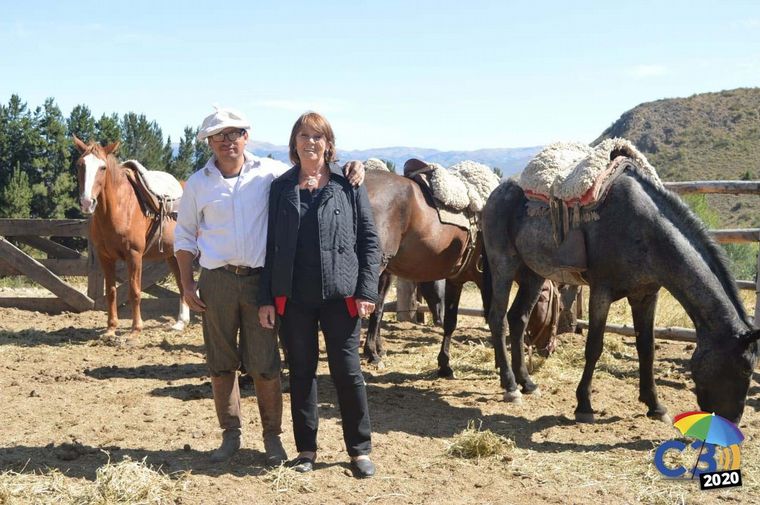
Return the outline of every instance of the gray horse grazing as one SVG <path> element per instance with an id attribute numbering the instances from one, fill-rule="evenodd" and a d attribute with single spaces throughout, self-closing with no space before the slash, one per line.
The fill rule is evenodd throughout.
<path id="1" fill-rule="evenodd" d="M 578 402 L 575 414 L 577 422 L 594 422 L 590 395 L 593 370 L 602 351 L 603 336 L 610 303 L 625 297 L 631 306 L 640 368 L 640 400 L 648 406 L 647 416 L 668 421 L 666 410 L 659 402 L 653 375 L 655 307 L 659 289 L 663 286 L 680 302 L 695 325 L 698 343 L 691 359 L 691 368 L 698 404 L 702 410 L 716 413 L 737 423 L 741 418 L 758 351 L 759 330 L 755 329 L 746 314 L 722 251 L 708 235 L 704 226 L 674 194 L 664 189 L 655 178 L 626 157 L 624 170 L 609 184 L 607 196 L 597 208 L 598 220 L 584 220 L 578 225 L 585 239 L 587 262 L 583 276 L 589 287 L 589 327 L 585 350 L 585 366 L 576 394 Z M 558 247 L 549 215 L 530 215 L 524 190 L 512 180 L 500 185 L 491 195 L 483 211 L 484 244 L 489 265 L 486 274 L 484 299 L 506 401 L 518 401 L 521 396 L 518 384 L 526 394 L 536 391 L 525 364 L 523 345 L 525 323 L 538 297 L 543 278 L 567 282 L 556 256 Z M 516 298 L 505 317 L 512 281 L 518 275 L 521 279 Z M 512 368 L 506 360 L 506 321 L 511 336 Z M 612 152 L 608 161 L 620 154 Z"/>

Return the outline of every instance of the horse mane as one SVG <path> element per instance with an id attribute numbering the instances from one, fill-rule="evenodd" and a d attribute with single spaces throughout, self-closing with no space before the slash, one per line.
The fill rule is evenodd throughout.
<path id="1" fill-rule="evenodd" d="M 662 197 L 671 207 L 673 214 L 672 222 L 687 236 L 695 239 L 690 241 L 702 258 L 709 266 L 711 270 L 715 274 L 742 321 L 750 327 L 754 326 L 749 320 L 735 283 L 733 275 L 727 267 L 728 261 L 725 251 L 710 235 L 706 226 L 682 200 L 676 193 L 667 190 L 646 171 L 636 166 L 633 172 L 635 173 L 639 182 L 648 189 Z"/>

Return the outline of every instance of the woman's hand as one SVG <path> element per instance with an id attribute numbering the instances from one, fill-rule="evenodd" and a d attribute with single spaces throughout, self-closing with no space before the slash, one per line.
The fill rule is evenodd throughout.
<path id="1" fill-rule="evenodd" d="M 351 185 L 356 187 L 360 186 L 363 182 L 365 177 L 365 171 L 363 163 L 360 161 L 350 161 L 344 165 L 343 170 L 348 180 Z"/>
<path id="2" fill-rule="evenodd" d="M 266 305 L 261 307 L 260 305 L 258 314 L 259 318 L 260 325 L 265 328 L 270 329 L 274 328 L 275 316 L 275 307 L 272 305 Z"/>
<path id="3" fill-rule="evenodd" d="M 356 303 L 359 317 L 362 318 L 369 317 L 373 313 L 375 309 L 375 305 L 373 302 L 360 298 L 356 298 Z"/>

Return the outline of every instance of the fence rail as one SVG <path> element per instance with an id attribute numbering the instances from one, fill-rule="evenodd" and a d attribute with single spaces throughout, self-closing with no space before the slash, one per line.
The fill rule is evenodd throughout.
<path id="1" fill-rule="evenodd" d="M 25 276 L 53 293 L 57 297 L 0 297 L 0 307 L 11 307 L 48 312 L 72 311 L 77 312 L 105 308 L 104 278 L 89 238 L 89 220 L 65 219 L 54 220 L 36 219 L 0 219 L 0 276 Z M 145 263 L 141 282 L 143 291 L 159 297 L 175 297 L 179 295 L 154 284 L 168 275 L 168 266 L 163 261 Z M 53 241 L 50 237 L 82 237 L 88 239 L 88 249 L 86 255 Z M 128 301 L 128 283 L 122 282 L 127 278 L 126 267 L 121 263 L 117 269 L 117 278 L 122 284 L 117 287 L 117 299 L 122 305 Z M 88 286 L 86 294 L 64 280 L 63 277 L 87 277 Z M 23 244 L 44 253 L 48 258 L 37 259 L 26 253 L 15 244 Z"/>

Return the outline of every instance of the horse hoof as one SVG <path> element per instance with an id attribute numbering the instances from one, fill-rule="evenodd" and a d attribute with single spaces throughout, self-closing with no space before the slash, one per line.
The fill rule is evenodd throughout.
<path id="1" fill-rule="evenodd" d="M 575 415 L 575 419 L 577 423 L 584 423 L 591 424 L 595 423 L 595 417 L 594 413 L 590 413 L 576 412 Z"/>
<path id="2" fill-rule="evenodd" d="M 373 364 L 377 370 L 384 370 L 386 367 L 385 363 L 381 360 L 379 360 Z"/>
<path id="3" fill-rule="evenodd" d="M 528 388 L 524 387 L 522 391 L 523 394 L 528 395 L 535 397 L 541 397 L 542 393 L 539 387 L 534 385 L 532 388 Z"/>
<path id="4" fill-rule="evenodd" d="M 669 425 L 673 423 L 672 419 L 669 414 L 665 413 L 655 413 L 649 414 L 648 412 L 647 416 L 655 420 L 660 421 Z"/>
<path id="5" fill-rule="evenodd" d="M 522 402 L 522 394 L 519 390 L 511 391 L 505 391 L 504 393 L 503 400 L 508 403 L 521 404 Z"/>
<path id="6" fill-rule="evenodd" d="M 440 368 L 437 373 L 439 378 L 450 379 L 454 379 L 454 373 L 452 369 L 448 367 L 444 368 Z"/>
<path id="7" fill-rule="evenodd" d="M 171 330 L 179 332 L 183 331 L 186 327 L 186 322 L 184 321 L 178 321 L 173 325 L 171 326 Z"/>

